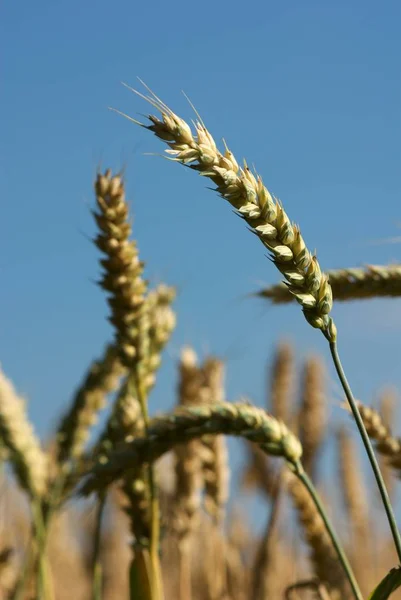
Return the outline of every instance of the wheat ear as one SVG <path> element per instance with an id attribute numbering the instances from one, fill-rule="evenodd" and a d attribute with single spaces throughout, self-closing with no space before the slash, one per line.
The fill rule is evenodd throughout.
<path id="1" fill-rule="evenodd" d="M 268 403 L 269 409 L 275 417 L 286 422 L 290 421 L 290 415 L 292 408 L 293 393 L 295 369 L 294 364 L 294 353 L 292 345 L 287 342 L 283 342 L 278 345 L 270 370 L 270 385 Z"/>
<path id="2" fill-rule="evenodd" d="M 397 297 L 401 296 L 401 265 L 391 265 L 387 266 L 375 265 L 367 265 L 369 266 L 344 269 L 331 270 L 326 271 L 333 293 L 334 301 L 344 301 L 370 299 L 377 297 Z M 267 299 L 274 304 L 285 304 L 291 302 L 294 298 L 285 284 L 282 283 L 267 287 L 257 292 L 255 295 Z"/>
<path id="3" fill-rule="evenodd" d="M 34 499 L 43 497 L 47 489 L 48 481 L 48 460 L 35 434 L 26 414 L 24 400 L 18 395 L 11 382 L 0 369 L 0 436 L 4 445 L 9 451 L 8 459 L 12 465 L 21 488 L 25 490 Z"/>
<path id="4" fill-rule="evenodd" d="M 199 450 L 201 459 L 201 465 L 205 492 L 204 499 L 205 508 L 218 525 L 224 521 L 225 507 L 228 498 L 229 476 L 228 454 L 224 435 L 208 435 L 201 437 Z M 224 379 L 224 362 L 210 356 L 204 363 L 202 369 L 204 380 L 204 385 L 201 389 L 201 402 L 212 405 L 221 403 L 225 400 Z"/>
<path id="5" fill-rule="evenodd" d="M 366 576 L 366 570 L 370 563 L 369 541 L 371 537 L 371 529 L 369 525 L 369 508 L 366 501 L 368 491 L 362 478 L 361 470 L 357 460 L 357 450 L 349 433 L 342 426 L 337 433 L 339 456 L 339 471 L 344 503 L 348 519 L 348 529 L 350 533 L 351 558 L 358 581 L 368 583 L 363 593 L 368 593 L 372 586 L 372 582 Z"/>
<path id="6" fill-rule="evenodd" d="M 77 459 L 81 457 L 92 426 L 96 421 L 97 414 L 105 405 L 107 395 L 116 389 L 120 378 L 124 371 L 118 358 L 116 346 L 110 344 L 106 349 L 102 357 L 92 364 L 82 383 L 75 394 L 71 407 L 62 419 L 58 428 L 56 455 L 59 463 L 63 463 L 71 459 Z"/>
<path id="7" fill-rule="evenodd" d="M 299 433 L 303 449 L 303 466 L 313 479 L 315 479 L 320 446 L 324 440 L 326 428 L 325 381 L 325 374 L 324 367 L 319 357 L 310 356 L 306 361 L 304 366 L 299 419 Z"/>
<path id="8" fill-rule="evenodd" d="M 224 402 L 217 405 L 204 405 L 196 407 L 180 407 L 168 416 L 152 418 L 146 437 L 132 440 L 125 448 L 111 454 L 107 464 L 95 464 L 87 481 L 81 488 L 81 493 L 88 494 L 97 489 L 101 490 L 123 476 L 126 470 L 141 462 L 153 461 L 177 444 L 208 434 L 220 434 L 240 436 L 259 444 L 266 453 L 285 458 L 296 469 L 302 454 L 302 449 L 298 440 L 285 426 L 263 410 L 246 404 L 232 404 Z"/>
<path id="9" fill-rule="evenodd" d="M 395 423 L 395 409 L 397 401 L 397 395 L 394 389 L 386 389 L 380 394 L 379 401 L 379 411 L 383 421 L 383 424 L 389 429 L 394 421 Z M 379 453 L 380 466 L 386 486 L 391 498 L 395 492 L 394 479 L 394 474 L 392 469 L 388 462 L 388 460 L 384 455 Z"/>
<path id="10" fill-rule="evenodd" d="M 200 495 L 202 488 L 201 461 L 199 449 L 201 442 L 197 439 L 193 439 L 184 444 L 177 445 L 174 450 L 175 458 L 175 487 L 172 529 L 178 540 L 179 563 L 179 581 L 180 599 L 191 600 L 192 596 L 191 573 L 191 548 L 194 532 L 199 522 L 200 508 Z M 202 372 L 198 365 L 197 356 L 191 347 L 184 347 L 181 352 L 179 364 L 178 401 L 180 406 L 196 406 L 199 402 L 199 394 L 202 383 Z"/>
<path id="11" fill-rule="evenodd" d="M 358 408 L 369 436 L 375 443 L 377 451 L 388 458 L 391 465 L 397 468 L 401 468 L 401 440 L 393 436 L 390 429 L 386 426 L 380 413 L 373 408 L 366 405 L 359 401 L 357 401 Z"/>
<path id="12" fill-rule="evenodd" d="M 331 542 L 328 536 L 323 522 L 315 506 L 305 488 L 297 478 L 288 473 L 286 478 L 288 490 L 297 512 L 298 518 L 311 553 L 311 559 L 315 573 L 323 583 L 327 584 L 332 594 L 338 594 L 338 599 L 346 598 L 349 593 L 348 583 L 341 568 Z"/>
<path id="13" fill-rule="evenodd" d="M 216 186 L 216 191 L 231 204 L 259 238 L 268 251 L 273 262 L 285 278 L 289 290 L 301 305 L 306 318 L 312 326 L 327 331 L 329 324 L 328 314 L 332 306 L 332 292 L 326 276 L 322 272 L 316 257 L 308 250 L 298 227 L 290 221 L 280 202 L 270 194 L 259 175 L 254 175 L 245 162 L 241 169 L 233 154 L 226 145 L 223 155 L 217 148 L 215 141 L 200 118 L 195 124 L 195 135 L 187 123 L 175 114 L 151 92 L 148 97 L 132 90 L 160 111 L 161 119 L 149 114 L 150 125 L 146 125 L 135 120 L 131 120 L 154 133 L 169 146 L 167 153 L 175 161 L 190 167 L 211 180 Z"/>
<path id="14" fill-rule="evenodd" d="M 108 302 L 111 309 L 110 320 L 116 330 L 116 342 L 122 364 L 128 369 L 128 384 L 133 387 L 141 409 L 145 432 L 149 422 L 147 395 L 149 390 L 148 371 L 150 356 L 150 314 L 146 307 L 145 296 L 147 285 L 143 278 L 143 265 L 139 259 L 138 252 L 135 242 L 129 239 L 131 232 L 131 226 L 128 221 L 128 207 L 125 197 L 124 186 L 120 175 L 112 175 L 109 169 L 103 174 L 98 174 L 95 184 L 97 211 L 93 214 L 100 231 L 94 243 L 107 257 L 101 261 L 104 272 L 99 284 L 108 294 Z M 159 555 L 159 545 L 160 529 L 157 490 L 153 468 L 150 464 L 147 470 L 147 483 L 151 505 L 150 563 L 146 558 L 146 563 L 150 565 L 150 571 L 146 566 L 147 579 L 150 573 L 151 584 L 157 599 L 161 596 L 161 579 Z M 143 570 L 145 554 L 136 553 L 134 557 L 132 567 L 133 571 Z M 141 489 L 139 496 L 142 500 L 145 496 L 145 490 Z M 133 488 L 132 500 L 137 497 L 137 490 Z M 136 476 L 133 481 L 139 481 Z"/>

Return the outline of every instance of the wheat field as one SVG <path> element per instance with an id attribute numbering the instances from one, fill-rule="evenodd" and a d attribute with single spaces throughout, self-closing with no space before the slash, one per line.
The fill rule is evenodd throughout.
<path id="1" fill-rule="evenodd" d="M 133 227 L 122 173 L 99 172 L 94 183 L 93 213 L 101 274 L 98 284 L 106 299 L 114 335 L 86 371 L 49 441 L 40 441 L 27 417 L 25 401 L 5 372 L 0 372 L 1 535 L 0 540 L 0 598 L 19 600 L 120 600 L 207 600 L 352 599 L 397 597 L 401 543 L 392 507 L 397 501 L 397 482 L 401 467 L 401 440 L 392 432 L 397 400 L 396 390 L 385 386 L 374 403 L 354 398 L 341 363 L 336 339 L 342 339 L 331 313 L 336 301 L 365 301 L 379 296 L 401 296 L 400 265 L 381 265 L 325 272 L 280 201 L 270 193 L 259 174 L 238 161 L 225 144 L 222 152 L 198 114 L 193 128 L 146 88 L 148 95 L 135 92 L 160 112 L 145 124 L 129 118 L 167 144 L 167 157 L 208 179 L 262 243 L 283 282 L 255 293 L 265 303 L 297 302 L 308 324 L 325 337 L 343 392 L 335 397 L 327 375 L 329 365 L 323 357 L 311 354 L 300 364 L 292 342 L 278 340 L 273 360 L 267 365 L 266 406 L 256 406 L 252 398 L 227 397 L 225 381 L 228 367 L 223 358 L 197 351 L 197 339 L 181 349 L 177 370 L 176 408 L 170 413 L 153 416 L 152 390 L 157 384 L 157 374 L 176 323 L 174 286 L 164 283 L 150 289 L 146 276 L 146 266 L 132 234 Z M 244 458 L 244 469 L 231 473 L 227 436 L 235 436 Z M 264 524 L 257 528 L 244 508 L 255 499 Z M 338 425 L 329 419 L 329 407 L 333 402 L 342 403 L 344 418 Z M 104 427 L 94 438 L 91 431 L 104 407 L 109 411 Z M 336 449 L 330 464 L 324 454 L 328 447 Z M 369 460 L 361 456 L 360 435 Z M 364 467 L 369 461 L 373 474 Z"/>

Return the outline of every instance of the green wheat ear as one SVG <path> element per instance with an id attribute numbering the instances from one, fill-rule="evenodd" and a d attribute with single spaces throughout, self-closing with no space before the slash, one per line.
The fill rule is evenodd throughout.
<path id="1" fill-rule="evenodd" d="M 330 326 L 329 314 L 332 307 L 332 292 L 327 276 L 322 272 L 316 256 L 309 251 L 303 239 L 299 227 L 290 221 L 280 201 L 270 194 L 259 175 L 250 170 L 246 162 L 240 167 L 233 153 L 225 146 L 224 153 L 220 152 L 212 136 L 198 115 L 194 133 L 186 122 L 175 114 L 152 92 L 147 96 L 132 90 L 161 112 L 161 119 L 153 115 L 149 115 L 150 126 L 124 115 L 131 121 L 151 131 L 169 147 L 166 151 L 171 159 L 195 170 L 201 175 L 211 179 L 215 186 L 215 191 L 230 203 L 261 241 L 267 250 L 272 261 L 285 278 L 285 284 L 290 292 L 300 304 L 306 319 L 313 327 L 323 330 L 328 336 L 335 335 Z"/>

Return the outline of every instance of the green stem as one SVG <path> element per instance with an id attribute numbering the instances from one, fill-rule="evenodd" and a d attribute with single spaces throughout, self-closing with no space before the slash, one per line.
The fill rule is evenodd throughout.
<path id="1" fill-rule="evenodd" d="M 356 600 L 363 600 L 363 597 L 349 562 L 342 547 L 341 543 L 330 521 L 322 503 L 312 482 L 306 472 L 302 469 L 294 471 L 297 476 L 308 491 L 324 523 L 327 532 L 329 536 L 343 568 L 352 589 L 353 594 Z"/>
<path id="2" fill-rule="evenodd" d="M 53 594 L 51 578 L 46 552 L 47 538 L 47 533 L 46 520 L 43 511 L 43 507 L 41 501 L 35 498 L 32 503 L 33 520 L 38 553 L 37 557 L 38 563 L 38 577 L 37 582 L 38 598 L 45 600 L 53 600 Z"/>
<path id="3" fill-rule="evenodd" d="M 331 353 L 335 367 L 348 401 L 355 420 L 372 468 L 380 493 L 390 527 L 399 560 L 401 564 L 401 539 L 388 493 L 371 443 L 351 389 L 344 372 L 338 352 L 336 341 L 329 341 Z"/>
<path id="4" fill-rule="evenodd" d="M 152 589 L 157 600 L 161 600 L 162 596 L 162 584 L 159 555 L 160 535 L 159 505 L 158 498 L 158 494 L 154 474 L 154 467 L 152 463 L 148 464 L 148 478 L 151 503 L 151 528 L 150 549 L 149 547 L 152 573 Z M 133 375 L 138 399 L 140 406 L 145 428 L 145 433 L 147 436 L 150 422 L 147 401 L 147 395 L 141 378 L 137 372 Z"/>
<path id="5" fill-rule="evenodd" d="M 100 560 L 101 534 L 102 520 L 105 504 L 105 493 L 99 494 L 96 520 L 96 524 L 94 540 L 93 558 L 92 577 L 92 596 L 93 600 L 100 600 L 102 595 L 102 566 Z"/>

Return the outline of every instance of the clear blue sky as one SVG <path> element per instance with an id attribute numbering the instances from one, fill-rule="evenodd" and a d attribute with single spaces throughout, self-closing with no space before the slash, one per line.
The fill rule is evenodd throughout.
<path id="1" fill-rule="evenodd" d="M 164 146 L 150 134 L 107 110 L 110 105 L 132 114 L 149 111 L 147 105 L 120 85 L 121 80 L 137 86 L 136 75 L 140 76 L 179 114 L 190 120 L 192 113 L 180 91 L 188 93 L 218 141 L 223 135 L 237 156 L 255 164 L 271 191 L 281 198 L 290 217 L 300 224 L 309 247 L 317 249 L 323 269 L 399 260 L 400 245 L 374 245 L 372 241 L 400 234 L 400 153 L 401 61 L 399 33 L 401 5 L 397 0 L 381 2 L 365 1 L 209 2 L 89 2 L 42 1 L 2 4 L 2 99 L 1 172 L 2 230 L 0 238 L 0 353 L 2 367 L 29 401 L 29 412 L 41 436 L 48 434 L 91 360 L 98 355 L 111 336 L 105 299 L 93 281 L 99 276 L 98 253 L 89 241 L 95 230 L 89 210 L 93 203 L 92 182 L 98 165 L 125 168 L 128 194 L 135 217 L 134 231 L 151 282 L 163 281 L 179 286 L 178 326 L 150 403 L 153 410 L 166 409 L 174 403 L 175 363 L 181 346 L 189 342 L 202 354 L 211 351 L 227 358 L 229 398 L 247 394 L 257 403 L 264 402 L 265 364 L 280 336 L 292 338 L 301 357 L 309 351 L 328 352 L 322 336 L 306 324 L 297 305 L 277 309 L 245 296 L 263 283 L 275 283 L 279 276 L 260 245 L 224 201 L 206 189 L 205 181 L 193 173 L 145 152 L 162 152 Z M 335 306 L 333 313 L 340 331 L 340 348 L 356 394 L 369 400 L 384 383 L 400 384 L 401 303 L 397 299 Z M 339 398 L 333 376 L 332 392 Z"/>

